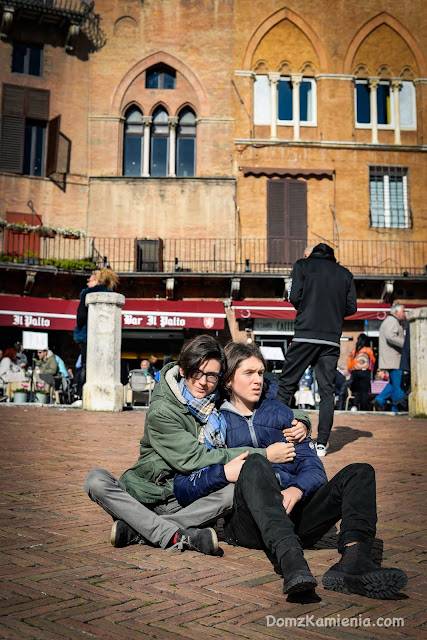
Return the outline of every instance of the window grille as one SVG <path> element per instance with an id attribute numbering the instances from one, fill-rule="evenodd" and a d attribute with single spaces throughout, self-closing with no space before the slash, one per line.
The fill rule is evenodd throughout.
<path id="1" fill-rule="evenodd" d="M 409 183 L 409 171 L 408 167 L 387 166 L 369 166 L 369 173 L 370 203 L 370 215 L 371 227 L 382 228 L 405 228 L 412 227 L 412 214 L 410 206 Z"/>

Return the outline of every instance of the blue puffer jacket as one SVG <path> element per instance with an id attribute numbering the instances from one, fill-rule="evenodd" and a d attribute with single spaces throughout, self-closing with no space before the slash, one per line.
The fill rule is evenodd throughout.
<path id="1" fill-rule="evenodd" d="M 251 447 L 264 448 L 276 442 L 286 442 L 282 430 L 291 426 L 294 415 L 291 409 L 275 399 L 276 384 L 268 386 L 252 416 L 248 418 L 243 416 L 227 401 L 220 406 L 227 423 L 227 447 Z M 280 485 L 285 489 L 293 485 L 300 488 L 305 499 L 328 481 L 323 465 L 316 452 L 315 445 L 308 437 L 301 443 L 295 445 L 296 456 L 293 462 L 284 464 L 272 464 Z M 194 472 L 189 477 L 179 474 L 175 475 L 174 484 L 174 494 L 180 504 L 185 507 L 197 499 L 216 491 L 228 484 L 224 471 L 224 465 L 219 463 Z"/>

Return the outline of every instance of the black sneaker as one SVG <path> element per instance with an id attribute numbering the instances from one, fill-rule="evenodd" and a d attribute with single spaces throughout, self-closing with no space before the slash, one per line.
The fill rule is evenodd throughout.
<path id="1" fill-rule="evenodd" d="M 127 524 L 123 521 L 117 519 L 113 524 L 111 531 L 110 538 L 111 545 L 117 548 L 120 548 L 135 544 L 144 544 L 144 538 L 137 532 Z"/>
<path id="2" fill-rule="evenodd" d="M 317 581 L 312 574 L 304 557 L 302 550 L 298 548 L 292 548 L 283 555 L 280 561 L 284 579 L 283 590 L 283 594 L 291 594 L 299 592 L 305 592 L 314 589 L 317 585 Z"/>
<path id="3" fill-rule="evenodd" d="M 215 530 L 211 528 L 197 529 L 199 528 L 190 528 L 186 529 L 179 529 L 177 532 L 177 542 L 167 549 L 171 551 L 177 550 L 181 551 L 190 550 L 197 551 L 206 555 L 210 555 L 223 556 L 223 551 L 218 545 L 218 540 Z"/>
<path id="4" fill-rule="evenodd" d="M 354 593 L 372 598 L 383 599 L 391 599 L 407 585 L 407 576 L 402 570 L 395 568 L 383 568 L 371 561 L 369 557 L 369 551 L 363 543 L 358 543 L 345 549 L 341 560 L 330 568 L 324 575 L 322 579 L 323 586 L 327 589 L 346 594 Z"/>

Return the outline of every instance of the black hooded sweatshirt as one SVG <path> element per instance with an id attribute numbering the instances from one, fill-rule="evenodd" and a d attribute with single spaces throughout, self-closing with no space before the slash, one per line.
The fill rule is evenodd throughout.
<path id="1" fill-rule="evenodd" d="M 331 342 L 339 345 L 344 317 L 352 315 L 357 311 L 357 297 L 353 276 L 350 271 L 336 262 L 333 249 L 324 243 L 317 244 L 308 258 L 301 259 L 296 262 L 293 269 L 291 289 L 289 299 L 297 310 L 294 339 L 301 341 Z"/>

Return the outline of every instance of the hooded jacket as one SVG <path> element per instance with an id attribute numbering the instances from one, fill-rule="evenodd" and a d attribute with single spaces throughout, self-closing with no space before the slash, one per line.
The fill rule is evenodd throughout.
<path id="1" fill-rule="evenodd" d="M 293 410 L 275 399 L 277 392 L 277 384 L 266 381 L 265 388 L 257 407 L 249 418 L 240 414 L 228 400 L 222 404 L 221 408 L 227 423 L 227 446 L 242 447 L 246 450 L 250 447 L 266 447 L 276 442 L 287 442 L 282 432 L 284 428 L 289 428 L 294 417 Z M 315 446 L 309 437 L 301 443 L 295 444 L 296 457 L 291 463 L 272 465 L 278 480 L 283 489 L 293 486 L 297 487 L 303 492 L 303 500 L 328 481 L 323 465 L 316 452 Z M 181 505 L 186 506 L 199 498 L 219 489 L 228 484 L 222 464 L 217 464 L 212 467 L 199 470 L 189 475 L 176 474 L 174 481 L 174 494 Z M 301 420 L 304 412 L 295 413 L 295 417 Z"/>
<path id="2" fill-rule="evenodd" d="M 209 449 L 198 440 L 202 424 L 190 412 L 178 386 L 179 377 L 179 367 L 172 362 L 161 369 L 159 382 L 155 387 L 145 423 L 144 434 L 140 441 L 140 455 L 138 461 L 119 478 L 124 484 L 127 492 L 142 503 L 153 503 L 164 500 L 173 495 L 173 478 L 176 473 L 189 474 L 194 470 L 219 463 L 225 464 L 249 449 L 247 448 L 237 448 Z M 250 449 L 250 453 L 259 453 L 266 456 L 265 448 Z"/>
<path id="3" fill-rule="evenodd" d="M 344 317 L 352 315 L 357 311 L 357 296 L 353 276 L 350 271 L 336 262 L 333 249 L 324 243 L 319 243 L 313 250 L 309 257 L 297 261 L 294 266 L 292 274 L 292 281 L 289 300 L 297 310 L 295 325 L 295 338 L 302 340 L 318 340 L 332 342 L 339 345 Z"/>

